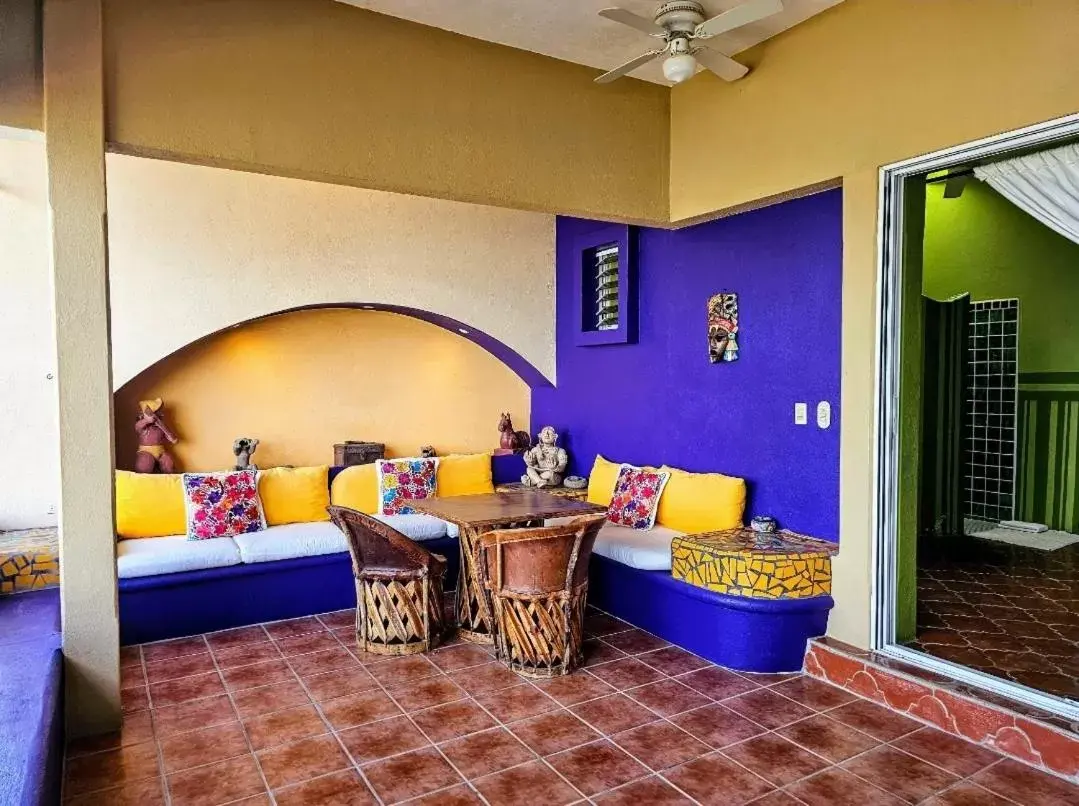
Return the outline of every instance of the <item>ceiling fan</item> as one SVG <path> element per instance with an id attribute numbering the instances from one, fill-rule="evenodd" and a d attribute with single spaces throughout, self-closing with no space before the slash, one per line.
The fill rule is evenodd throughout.
<path id="1" fill-rule="evenodd" d="M 783 11 L 783 0 L 750 0 L 734 8 L 708 19 L 702 5 L 694 0 L 673 0 L 660 4 L 652 21 L 625 9 L 614 7 L 598 11 L 601 17 L 627 25 L 663 41 L 663 47 L 648 52 L 598 77 L 595 83 L 608 83 L 664 55 L 663 72 L 668 81 L 679 83 L 693 77 L 698 62 L 726 81 L 734 81 L 746 75 L 748 68 L 709 46 L 709 40 L 719 35 Z"/>

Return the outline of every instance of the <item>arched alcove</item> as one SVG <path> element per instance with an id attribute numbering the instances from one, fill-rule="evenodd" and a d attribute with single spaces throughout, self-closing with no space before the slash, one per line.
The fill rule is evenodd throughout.
<path id="1" fill-rule="evenodd" d="M 256 461 L 262 466 L 330 463 L 333 444 L 350 438 L 384 442 L 390 455 L 415 455 L 422 444 L 433 444 L 440 453 L 483 451 L 497 446 L 498 413 L 511 410 L 518 428 L 529 428 L 532 388 L 548 383 L 534 367 L 502 343 L 460 321 L 404 307 L 359 304 L 303 307 L 247 321 L 199 339 L 152 365 L 119 388 L 115 395 L 118 468 L 131 468 L 136 446 L 132 425 L 139 400 L 160 397 L 165 401 L 167 418 L 181 440 L 174 450 L 181 470 L 221 469 L 232 465 L 231 441 L 240 436 L 260 438 Z"/>

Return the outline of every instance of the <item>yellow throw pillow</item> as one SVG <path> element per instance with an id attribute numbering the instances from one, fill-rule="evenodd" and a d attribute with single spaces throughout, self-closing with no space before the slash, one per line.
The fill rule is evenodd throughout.
<path id="1" fill-rule="evenodd" d="M 436 496 L 441 497 L 494 493 L 491 455 L 486 453 L 454 455 L 441 457 L 437 469 Z"/>
<path id="2" fill-rule="evenodd" d="M 347 467 L 336 476 L 331 486 L 330 497 L 333 505 L 347 507 L 371 515 L 379 513 L 379 493 L 377 467 L 375 463 Z"/>
<path id="3" fill-rule="evenodd" d="M 588 502 L 608 507 L 612 498 L 615 485 L 622 465 L 616 463 L 612 463 L 601 455 L 597 455 L 591 472 L 589 476 L 588 488 L 586 497 Z"/>
<path id="4" fill-rule="evenodd" d="M 662 470 L 669 471 L 671 475 L 659 503 L 657 523 L 675 530 L 690 534 L 742 527 L 746 501 L 746 484 L 744 479 L 713 473 L 692 473 L 663 465 Z"/>
<path id="5" fill-rule="evenodd" d="M 126 471 L 116 471 L 116 523 L 118 536 L 122 538 L 141 538 L 183 535 L 186 531 L 186 519 L 181 474 L 145 474 Z"/>
<path id="6" fill-rule="evenodd" d="M 327 521 L 329 516 L 326 510 L 330 500 L 328 485 L 328 466 L 322 466 L 292 468 L 278 467 L 259 471 L 259 493 L 268 526 L 307 522 Z"/>

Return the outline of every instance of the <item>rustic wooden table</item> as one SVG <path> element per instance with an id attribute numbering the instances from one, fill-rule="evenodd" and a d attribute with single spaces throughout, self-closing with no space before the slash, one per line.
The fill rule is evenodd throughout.
<path id="1" fill-rule="evenodd" d="M 540 488 L 540 491 L 553 495 L 566 498 L 583 501 L 587 499 L 588 488 L 572 488 L 561 486 L 556 487 L 550 487 Z M 514 483 L 507 483 L 496 486 L 496 492 L 516 492 L 527 491 L 534 488 L 527 487 L 522 483 L 516 482 Z"/>
<path id="2" fill-rule="evenodd" d="M 479 539 L 482 534 L 496 529 L 541 525 L 545 519 L 606 512 L 604 507 L 536 490 L 521 491 L 415 500 L 407 502 L 412 509 L 455 524 L 460 528 L 460 568 L 457 588 L 456 613 L 461 638 L 478 643 L 493 643 L 493 623 L 490 599 L 483 589 L 477 573 L 479 558 Z"/>

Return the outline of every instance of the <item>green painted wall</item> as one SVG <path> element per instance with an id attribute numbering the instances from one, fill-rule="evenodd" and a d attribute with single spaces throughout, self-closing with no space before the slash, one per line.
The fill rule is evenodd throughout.
<path id="1" fill-rule="evenodd" d="M 973 301 L 1011 297 L 1020 298 L 1019 373 L 1079 371 L 1079 246 L 1041 224 L 977 179 L 970 178 L 961 198 L 943 199 L 943 183 L 927 185 L 923 288 L 925 294 L 940 301 L 969 290 Z"/>

